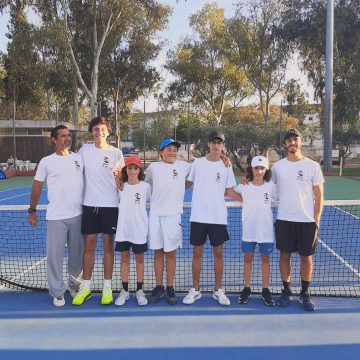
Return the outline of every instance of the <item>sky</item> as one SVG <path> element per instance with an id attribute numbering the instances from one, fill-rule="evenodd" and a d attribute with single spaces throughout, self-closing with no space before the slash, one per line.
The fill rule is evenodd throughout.
<path id="1" fill-rule="evenodd" d="M 179 41 L 185 36 L 191 34 L 191 30 L 189 26 L 189 16 L 202 8 L 207 2 L 215 2 L 225 10 L 225 16 L 229 17 L 233 16 L 235 11 L 233 6 L 234 0 L 215 0 L 211 1 L 207 0 L 177 0 L 158 0 L 163 3 L 172 6 L 173 10 L 172 14 L 169 19 L 168 28 L 159 35 L 167 40 L 166 43 L 157 60 L 154 64 L 160 71 L 163 78 L 162 88 L 163 90 L 171 78 L 162 67 L 165 62 L 167 52 L 170 48 L 174 48 Z M 293 78 L 300 80 L 304 88 L 309 93 L 311 101 L 313 93 L 312 89 L 307 82 L 306 76 L 300 72 L 297 62 L 296 55 L 290 60 L 286 76 L 286 80 Z M 7 31 L 7 26 L 10 16 L 6 13 L 0 16 L 0 51 L 6 51 L 7 39 L 5 35 Z M 147 105 L 147 111 L 156 111 L 157 107 L 157 103 L 150 94 L 145 100 Z M 29 20 L 38 25 L 39 21 L 33 12 L 29 12 Z M 134 104 L 135 109 L 142 109 L 144 99 L 140 99 L 139 102 Z M 275 102 L 281 102 L 279 97 Z"/>

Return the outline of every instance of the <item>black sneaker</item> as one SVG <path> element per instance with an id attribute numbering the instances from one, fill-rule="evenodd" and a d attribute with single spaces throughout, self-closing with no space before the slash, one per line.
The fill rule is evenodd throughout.
<path id="1" fill-rule="evenodd" d="M 281 296 L 278 298 L 276 304 L 281 307 L 287 307 L 290 305 L 292 298 L 292 294 L 291 290 L 283 289 L 282 292 Z"/>
<path id="2" fill-rule="evenodd" d="M 312 301 L 309 293 L 301 291 L 299 298 L 299 301 L 302 305 L 305 310 L 310 311 L 314 311 L 315 309 L 315 307 Z"/>
<path id="3" fill-rule="evenodd" d="M 152 291 L 149 297 L 148 298 L 149 303 L 157 303 L 160 299 L 164 298 L 165 295 L 164 286 L 159 286 L 157 285 Z"/>
<path id="4" fill-rule="evenodd" d="M 176 295 L 175 291 L 173 287 L 167 287 L 166 289 L 165 296 L 168 303 L 168 304 L 172 305 L 176 305 L 178 301 Z"/>
<path id="5" fill-rule="evenodd" d="M 249 300 L 251 296 L 251 292 L 250 288 L 245 287 L 242 291 L 238 299 L 238 303 L 241 304 L 246 304 Z"/>
<path id="6" fill-rule="evenodd" d="M 267 289 L 267 291 L 262 291 L 261 299 L 262 299 L 265 305 L 270 306 L 274 306 L 275 304 L 275 302 L 272 298 L 271 292 Z"/>

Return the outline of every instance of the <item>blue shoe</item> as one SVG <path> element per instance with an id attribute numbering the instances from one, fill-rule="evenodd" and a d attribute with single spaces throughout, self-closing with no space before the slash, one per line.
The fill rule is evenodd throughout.
<path id="1" fill-rule="evenodd" d="M 305 310 L 308 311 L 314 311 L 315 309 L 315 307 L 312 301 L 309 293 L 301 291 L 299 299 L 299 301 L 302 305 Z"/>
<path id="2" fill-rule="evenodd" d="M 149 303 L 156 303 L 161 299 L 165 297 L 165 295 L 164 286 L 161 286 L 157 285 L 152 291 L 152 292 L 148 298 Z"/>
<path id="3" fill-rule="evenodd" d="M 278 298 L 277 302 L 276 302 L 278 306 L 283 307 L 287 307 L 290 305 L 292 298 L 292 294 L 291 290 L 283 289 L 282 292 L 281 296 Z"/>
<path id="4" fill-rule="evenodd" d="M 173 287 L 167 287 L 166 289 L 165 296 L 167 301 L 169 305 L 176 305 L 178 301 L 175 291 Z"/>

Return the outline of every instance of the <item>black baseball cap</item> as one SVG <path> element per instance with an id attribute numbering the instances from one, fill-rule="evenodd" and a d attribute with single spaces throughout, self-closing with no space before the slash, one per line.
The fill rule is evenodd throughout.
<path id="1" fill-rule="evenodd" d="M 212 131 L 209 135 L 208 137 L 208 141 L 212 141 L 216 139 L 220 139 L 223 142 L 225 142 L 225 137 L 223 133 L 221 132 L 216 131 Z"/>
<path id="2" fill-rule="evenodd" d="M 287 133 L 286 131 L 284 138 L 284 141 L 289 138 L 293 136 L 302 138 L 302 136 L 299 130 L 295 129 L 296 128 L 292 128 L 288 130 L 287 129 Z"/>

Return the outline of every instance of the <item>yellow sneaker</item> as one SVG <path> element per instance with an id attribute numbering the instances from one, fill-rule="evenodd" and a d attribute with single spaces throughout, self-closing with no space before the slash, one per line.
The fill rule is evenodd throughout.
<path id="1" fill-rule="evenodd" d="M 110 286 L 104 286 L 102 291 L 102 295 L 101 304 L 106 305 L 110 304 L 114 301 L 113 300 L 112 290 Z"/>
<path id="2" fill-rule="evenodd" d="M 72 303 L 72 305 L 82 305 L 86 300 L 90 299 L 92 295 L 91 291 L 85 288 L 81 288 L 78 293 L 74 296 Z"/>

